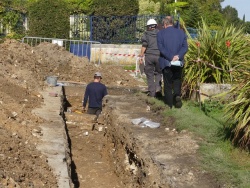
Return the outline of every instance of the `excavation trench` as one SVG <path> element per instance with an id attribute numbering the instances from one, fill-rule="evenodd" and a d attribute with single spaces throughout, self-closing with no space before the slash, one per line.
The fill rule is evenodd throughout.
<path id="1" fill-rule="evenodd" d="M 95 116 L 84 113 L 82 113 L 82 100 L 85 89 L 85 86 L 79 85 L 63 86 L 64 102 L 64 113 L 67 133 L 69 140 L 71 163 L 70 168 L 72 181 L 75 187 L 92 187 L 90 188 L 101 187 L 132 187 L 141 183 L 137 180 L 133 180 L 133 175 L 137 173 L 138 169 L 137 165 L 141 166 L 140 161 L 136 161 L 136 156 L 130 148 L 125 144 L 127 140 L 121 140 L 117 137 L 121 136 L 115 131 L 111 131 L 112 127 L 110 123 L 114 117 L 112 117 L 101 115 L 97 122 L 92 121 Z M 127 95 L 132 95 L 138 91 L 138 89 L 116 88 L 108 88 L 109 94 L 111 96 L 117 97 Z M 103 115 L 106 108 L 105 103 L 103 110 Z M 109 101 L 106 97 L 104 101 Z"/>
<path id="2" fill-rule="evenodd" d="M 78 85 L 70 86 L 63 86 L 64 106 L 64 119 L 65 119 L 70 151 L 71 164 L 69 164 L 72 181 L 75 187 L 99 188 L 124 187 L 177 187 L 181 188 L 194 187 L 214 187 L 214 182 L 208 181 L 210 175 L 200 169 L 197 162 L 196 153 L 198 146 L 196 142 L 192 139 L 190 134 L 184 131 L 179 133 L 173 129 L 173 121 L 170 117 L 167 121 L 163 121 L 157 111 L 149 111 L 145 100 L 140 99 L 135 89 L 112 88 L 108 88 L 109 95 L 104 98 L 103 103 L 103 112 L 97 123 L 93 122 L 94 116 L 81 112 L 82 102 L 85 86 Z M 144 117 L 153 121 L 161 123 L 160 127 L 155 129 L 147 127 L 143 128 L 132 124 L 131 119 Z"/>
<path id="3" fill-rule="evenodd" d="M 116 170 L 116 166 L 122 166 L 116 163 L 118 162 L 109 156 L 115 151 L 114 144 L 108 140 L 108 129 L 105 123 L 102 115 L 97 122 L 92 122 L 95 116 L 84 113 L 82 113 L 82 102 L 85 86 L 77 85 L 74 86 L 64 86 L 63 89 L 65 98 L 64 103 L 64 112 L 66 123 L 66 128 L 69 141 L 69 145 L 71 153 L 71 175 L 72 181 L 75 187 L 89 187 L 93 188 L 106 187 L 124 187 L 124 175 Z M 132 89 L 107 88 L 109 89 L 109 93 L 117 95 L 122 95 L 135 92 L 136 91 Z M 121 156 L 126 154 L 119 151 Z"/>

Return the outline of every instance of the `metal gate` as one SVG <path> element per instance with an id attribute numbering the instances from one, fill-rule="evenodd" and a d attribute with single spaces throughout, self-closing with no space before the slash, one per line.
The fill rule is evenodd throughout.
<path id="1" fill-rule="evenodd" d="M 136 44 L 141 43 L 141 38 L 146 28 L 146 23 L 148 19 L 153 18 L 156 20 L 159 25 L 161 25 L 162 19 L 165 17 L 162 15 L 145 15 L 123 16 L 107 16 L 109 17 L 101 16 L 89 16 L 81 14 L 79 15 L 70 15 L 70 38 L 77 39 L 95 41 L 99 41 L 103 44 Z"/>

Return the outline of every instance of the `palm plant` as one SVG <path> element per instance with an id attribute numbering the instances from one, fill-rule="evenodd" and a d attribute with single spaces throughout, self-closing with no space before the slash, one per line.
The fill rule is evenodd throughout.
<path id="1" fill-rule="evenodd" d="M 246 149 L 250 150 L 250 62 L 249 60 L 247 61 L 239 63 L 241 64 L 237 67 L 238 77 L 238 84 L 229 92 L 233 97 L 237 95 L 236 100 L 235 100 L 227 105 L 226 104 L 225 110 L 225 114 L 227 118 L 229 124 L 225 125 L 225 128 L 230 130 L 231 134 L 230 133 L 230 137 L 232 140 L 233 144 L 234 144 L 244 149 Z"/>
<path id="2" fill-rule="evenodd" d="M 189 37 L 188 41 L 189 45 L 189 50 L 186 56 L 185 73 L 185 82 L 190 91 L 197 89 L 197 83 L 215 83 L 219 84 L 224 83 L 232 83 L 236 81 L 238 75 L 236 69 L 239 64 L 247 59 L 250 50 L 250 46 L 246 39 L 243 28 L 236 28 L 232 26 L 227 27 L 225 22 L 222 30 L 215 31 L 211 31 L 203 20 L 202 21 L 197 30 L 197 38 L 193 39 L 190 36 L 188 32 L 186 33 Z"/>
<path id="3" fill-rule="evenodd" d="M 185 73 L 185 82 L 190 91 L 197 89 L 197 85 L 201 83 L 214 83 L 218 84 L 223 83 L 231 83 L 233 87 L 231 91 L 227 94 L 232 97 L 228 99 L 229 103 L 225 107 L 225 115 L 229 123 L 225 126 L 225 130 L 230 130 L 230 138 L 234 144 L 242 148 L 250 150 L 250 82 L 250 60 L 249 56 L 250 48 L 250 40 L 244 33 L 244 28 L 236 28 L 232 26 L 226 26 L 225 22 L 223 29 L 215 32 L 210 31 L 203 20 L 202 23 L 198 29 L 198 37 L 192 40 L 188 32 L 189 39 L 189 50 L 186 56 Z"/>

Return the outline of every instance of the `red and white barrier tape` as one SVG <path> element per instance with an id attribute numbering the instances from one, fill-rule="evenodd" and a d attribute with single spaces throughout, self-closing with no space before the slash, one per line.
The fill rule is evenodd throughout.
<path id="1" fill-rule="evenodd" d="M 133 54 L 123 54 L 109 53 L 102 53 L 105 54 L 116 56 L 130 57 L 134 57 L 138 55 Z"/>
<path id="2" fill-rule="evenodd" d="M 135 71 L 137 70 L 124 70 L 127 72 L 141 72 L 139 70 Z"/>

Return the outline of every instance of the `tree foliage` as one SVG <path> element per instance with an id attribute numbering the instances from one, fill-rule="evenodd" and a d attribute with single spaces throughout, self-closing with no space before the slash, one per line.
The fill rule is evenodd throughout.
<path id="1" fill-rule="evenodd" d="M 23 26 L 23 22 L 25 10 L 24 6 L 21 2 L 20 0 L 10 1 L 12 0 L 1 0 L 0 3 L 0 20 L 2 24 L 3 29 L 7 29 L 10 32 L 7 37 L 14 38 L 19 38 L 19 37 L 24 35 L 24 32 L 25 30 Z"/>
<path id="2" fill-rule="evenodd" d="M 92 7 L 93 0 L 65 0 L 67 3 L 69 7 L 71 13 L 74 14 L 82 13 L 88 15 L 90 15 L 92 12 L 93 11 L 91 7 Z"/>
<path id="3" fill-rule="evenodd" d="M 245 32 L 248 34 L 250 34 L 250 22 L 249 21 L 244 23 L 245 28 Z"/>
<path id="4" fill-rule="evenodd" d="M 91 7 L 93 11 L 92 15 L 99 16 L 120 16 L 137 15 L 139 11 L 139 0 L 119 0 L 121 1 L 113 0 L 93 0 L 93 3 Z"/>
<path id="5" fill-rule="evenodd" d="M 67 7 L 67 3 L 65 1 L 59 0 L 38 0 L 30 4 L 29 9 L 29 35 L 32 36 L 40 37 L 59 38 L 68 38 L 69 36 L 69 19 L 70 13 Z"/>
<path id="6" fill-rule="evenodd" d="M 160 4 L 159 2 L 155 3 L 153 1 L 147 0 L 139 0 L 139 13 L 137 14 L 142 15 L 159 15 L 160 13 Z"/>
<path id="7" fill-rule="evenodd" d="M 181 16 L 184 21 L 185 19 L 185 25 L 189 27 L 196 28 L 198 27 L 199 23 L 201 23 L 202 17 L 202 13 L 200 9 L 198 4 L 196 3 L 189 5 L 188 9 L 183 10 L 182 14 Z"/>
<path id="8" fill-rule="evenodd" d="M 205 20 L 207 24 L 210 29 L 218 29 L 220 28 L 222 24 L 220 24 L 224 21 L 223 16 L 221 12 L 222 11 L 221 2 L 223 2 L 223 0 L 206 0 L 204 3 L 204 0 L 178 0 L 175 4 L 175 0 L 150 0 L 154 2 L 159 2 L 161 5 L 161 13 L 163 14 L 174 15 L 174 11 L 175 9 L 185 23 L 187 27 L 196 27 L 201 20 L 201 17 Z"/>
<path id="9" fill-rule="evenodd" d="M 226 6 L 222 11 L 222 12 L 224 16 L 224 17 L 229 24 L 232 24 L 236 26 L 239 24 L 240 20 L 238 17 L 238 11 L 234 8 L 230 6 Z"/>

